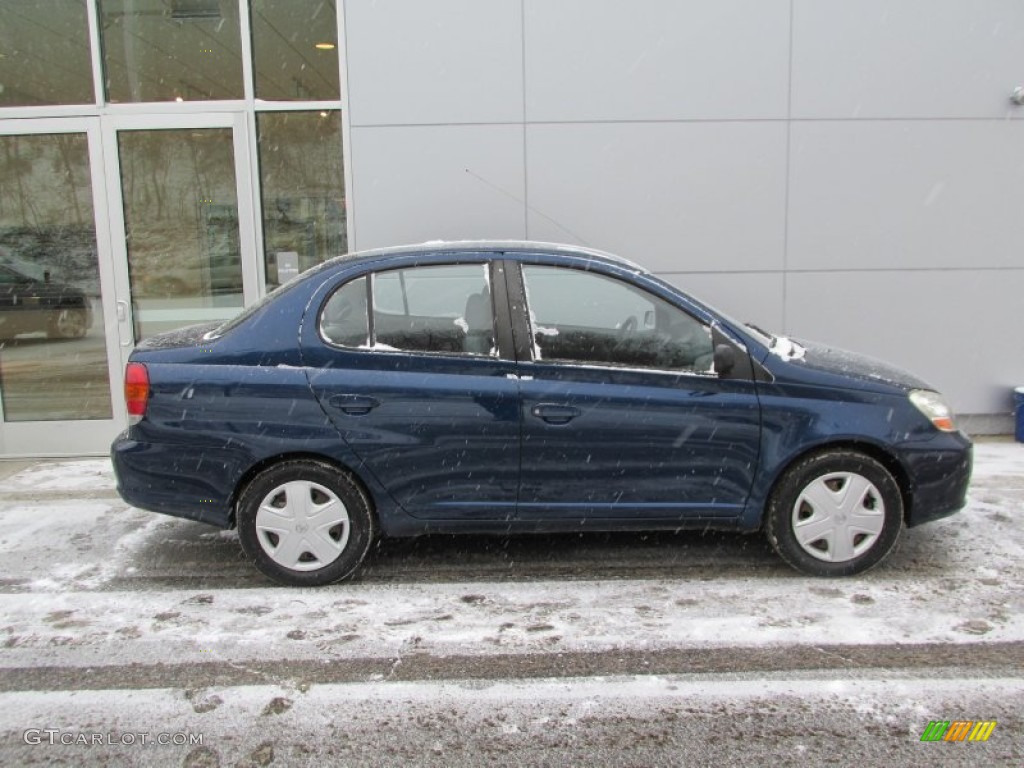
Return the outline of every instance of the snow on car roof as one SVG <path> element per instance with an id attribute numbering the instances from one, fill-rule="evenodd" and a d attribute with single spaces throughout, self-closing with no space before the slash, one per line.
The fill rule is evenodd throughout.
<path id="1" fill-rule="evenodd" d="M 421 243 L 395 246 L 352 252 L 340 258 L 360 258 L 411 253 L 424 250 L 462 252 L 483 250 L 488 251 L 545 252 L 589 257 L 594 259 L 627 267 L 640 273 L 649 273 L 648 269 L 636 263 L 617 255 L 589 247 L 537 241 L 519 240 L 461 240 L 457 241 L 432 240 Z"/>

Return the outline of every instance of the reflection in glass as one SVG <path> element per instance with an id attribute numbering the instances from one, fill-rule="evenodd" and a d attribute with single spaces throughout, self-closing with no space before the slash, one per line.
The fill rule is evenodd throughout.
<path id="1" fill-rule="evenodd" d="M 292 0 L 252 0 L 251 15 L 256 98 L 267 100 L 336 100 L 340 98 L 337 40 L 337 16 L 333 2 L 296 3 Z"/>
<path id="2" fill-rule="evenodd" d="M 494 347 L 493 312 L 487 266 L 483 264 L 466 264 L 416 267 L 408 269 L 382 271 L 373 275 L 373 342 L 386 348 L 422 352 L 460 353 L 492 356 L 498 352 Z"/>
<path id="3" fill-rule="evenodd" d="M 204 129 L 121 131 L 118 135 L 130 280 L 137 340 L 174 328 L 232 317 L 243 304 L 235 171 L 231 128 Z"/>
<path id="4" fill-rule="evenodd" d="M 91 103 L 95 101 L 87 16 L 85 0 L 4 0 L 0 5 L 0 107 Z"/>
<path id="5" fill-rule="evenodd" d="M 266 280 L 269 290 L 299 273 L 329 258 L 346 253 L 347 243 L 340 111 L 316 112 L 275 112 L 257 114 L 257 123 L 266 263 Z"/>
<path id="6" fill-rule="evenodd" d="M 0 398 L 5 422 L 112 418 L 104 325 L 102 313 L 87 138 L 83 133 L 0 137 Z"/>
<path id="7" fill-rule="evenodd" d="M 635 368 L 642 367 L 712 374 L 713 357 L 711 329 L 695 318 L 661 298 L 626 282 L 593 273 L 547 266 L 523 265 L 522 273 L 529 303 L 535 354 L 541 360 L 556 360 Z M 566 302 L 565 296 L 572 296 L 574 301 Z"/>
<path id="8" fill-rule="evenodd" d="M 99 7 L 107 98 L 110 102 L 188 101 L 243 98 L 240 32 L 237 0 L 101 0 Z"/>

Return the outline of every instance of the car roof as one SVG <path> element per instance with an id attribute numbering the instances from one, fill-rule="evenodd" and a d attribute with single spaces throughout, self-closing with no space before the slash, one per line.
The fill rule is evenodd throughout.
<path id="1" fill-rule="evenodd" d="M 336 260 L 367 259 L 417 253 L 473 253 L 486 252 L 509 253 L 544 253 L 556 255 L 581 257 L 629 269 L 641 273 L 648 274 L 649 270 L 620 256 L 588 247 L 546 242 L 519 240 L 469 240 L 455 241 L 434 240 L 421 243 L 352 252 Z"/>

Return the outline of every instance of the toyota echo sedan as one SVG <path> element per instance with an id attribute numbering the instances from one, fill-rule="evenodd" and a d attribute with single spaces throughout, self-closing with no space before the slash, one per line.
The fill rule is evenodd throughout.
<path id="1" fill-rule="evenodd" d="M 902 529 L 949 515 L 963 506 L 971 468 L 971 447 L 941 396 L 922 381 L 894 367 L 825 346 L 784 338 L 735 322 L 632 263 L 594 250 L 533 243 L 478 242 L 385 249 L 333 259 L 285 285 L 226 324 L 183 329 L 148 339 L 135 349 L 125 371 L 125 389 L 131 425 L 111 446 L 120 495 L 136 507 L 238 530 L 242 548 L 264 574 L 288 585 L 323 585 L 354 573 L 376 537 L 428 534 L 706 529 L 761 530 L 784 561 L 808 575 L 837 576 L 859 573 L 879 563 L 892 549 Z"/>

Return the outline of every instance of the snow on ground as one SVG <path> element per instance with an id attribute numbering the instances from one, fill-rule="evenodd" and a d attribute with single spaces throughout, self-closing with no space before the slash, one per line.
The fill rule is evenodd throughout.
<path id="1" fill-rule="evenodd" d="M 7 494 L 41 491 L 72 491 L 113 489 L 115 484 L 111 464 L 108 459 L 91 459 L 87 460 L 75 460 L 42 462 L 26 469 L 11 477 L 0 481 L 0 498 Z"/>
<path id="2" fill-rule="evenodd" d="M 667 578 L 645 569 L 640 578 L 563 580 L 548 577 L 447 583 L 350 583 L 314 590 L 271 587 L 255 570 L 243 571 L 243 584 L 223 589 L 191 589 L 187 561 L 174 585 L 131 585 L 131 578 L 165 547 L 168 537 L 197 525 L 129 508 L 113 497 L 109 465 L 101 461 L 53 462 L 25 470 L 6 481 L 0 488 L 62 492 L 74 487 L 111 490 L 111 498 L 78 502 L 62 498 L 0 502 L 0 636 L 5 648 L 0 666 L 128 664 L 160 661 L 378 658 L 413 653 L 475 655 L 762 645 L 1004 642 L 1024 640 L 1024 445 L 1000 442 L 978 444 L 970 505 L 959 515 L 905 532 L 901 549 L 883 566 L 860 577 L 832 580 L 803 578 L 772 558 L 763 569 L 712 570 L 689 578 Z M 193 546 L 209 549 L 223 560 L 238 558 L 232 535 L 205 528 Z M 730 558 L 742 562 L 744 545 L 738 543 Z"/>

